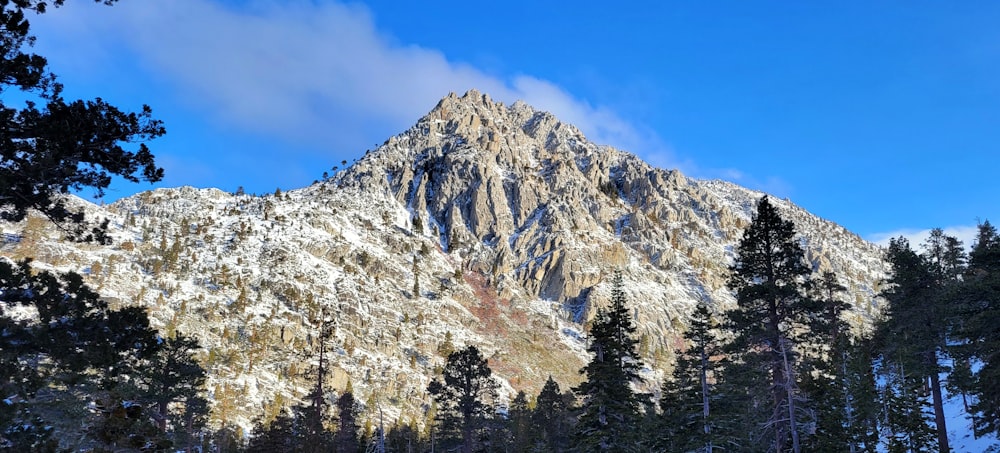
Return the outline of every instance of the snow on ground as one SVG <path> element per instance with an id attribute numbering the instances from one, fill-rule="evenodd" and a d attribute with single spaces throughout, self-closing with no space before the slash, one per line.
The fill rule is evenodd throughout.
<path id="1" fill-rule="evenodd" d="M 965 410 L 961 395 L 949 395 L 946 392 L 944 410 L 948 429 L 950 446 L 955 453 L 977 453 L 991 451 L 1000 451 L 1000 440 L 993 434 L 978 437 L 973 435 L 972 420 Z M 946 379 L 946 375 L 942 373 L 942 383 Z"/>

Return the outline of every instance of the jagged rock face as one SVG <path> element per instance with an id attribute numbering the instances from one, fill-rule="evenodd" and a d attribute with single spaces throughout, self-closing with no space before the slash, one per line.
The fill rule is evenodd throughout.
<path id="1" fill-rule="evenodd" d="M 599 270 L 585 268 L 583 257 L 610 258 L 602 263 L 613 268 L 624 265 L 624 255 L 613 250 L 566 250 L 560 246 L 573 231 L 592 231 L 608 228 L 613 216 L 608 197 L 597 189 L 610 184 L 612 161 L 620 156 L 587 142 L 578 129 L 557 121 L 551 114 L 535 111 L 522 103 L 509 107 L 490 101 L 489 97 L 472 92 L 460 99 L 452 95 L 442 100 L 436 108 L 409 132 L 390 141 L 381 151 L 381 158 L 364 160 L 339 179 L 345 182 L 362 181 L 367 186 L 371 180 L 354 178 L 354 173 L 385 173 L 384 188 L 412 212 L 412 221 L 425 223 L 440 239 L 442 250 L 481 246 L 492 249 L 488 260 L 478 259 L 472 263 L 475 269 L 516 282 L 525 295 L 559 301 L 575 298 L 601 280 Z"/>
<path id="2" fill-rule="evenodd" d="M 342 389 L 348 381 L 370 410 L 379 403 L 391 418 L 400 414 L 419 417 L 429 401 L 424 388 L 443 359 L 445 333 L 451 333 L 455 345 L 476 344 L 485 353 L 508 394 L 519 388 L 535 394 L 550 373 L 565 387 L 579 382 L 577 371 L 587 360 L 583 335 L 588 320 L 609 295 L 608 275 L 621 269 L 642 338 L 640 352 L 651 366 L 645 376 L 652 385 L 671 364 L 671 352 L 696 302 L 707 301 L 723 308 L 734 302 L 724 283 L 733 250 L 761 194 L 721 181 L 696 181 L 678 172 L 654 168 L 630 154 L 591 143 L 576 128 L 520 102 L 506 107 L 473 90 L 461 97 L 450 94 L 412 128 L 392 138 L 331 179 L 302 189 L 259 197 L 188 188 L 155 190 L 100 207 L 83 202 L 90 217 L 109 217 L 117 244 L 110 248 L 60 242 L 56 231 L 31 222 L 4 226 L 5 232 L 33 239 L 3 245 L 4 256 L 36 255 L 38 265 L 82 272 L 101 294 L 120 304 L 145 304 L 159 329 L 192 333 L 202 341 L 214 404 L 213 421 L 247 425 L 254 418 L 304 394 L 308 383 L 298 376 L 311 366 L 317 319 L 323 313 L 336 319 L 330 388 Z M 885 270 L 878 249 L 835 224 L 817 218 L 787 201 L 774 200 L 783 215 L 795 222 L 814 268 L 836 272 L 855 306 L 851 321 L 861 326 L 876 309 L 876 285 Z"/>
<path id="3" fill-rule="evenodd" d="M 413 222 L 421 222 L 449 253 L 457 251 L 468 258 L 467 266 L 492 275 L 491 282 L 507 297 L 541 298 L 584 308 L 591 307 L 593 290 L 612 269 L 622 269 L 640 279 L 649 279 L 667 285 L 696 287 L 683 302 L 666 298 L 661 294 L 643 294 L 643 299 L 652 299 L 649 310 L 677 318 L 687 313 L 692 300 L 707 298 L 722 304 L 730 300 L 724 288 L 725 268 L 732 258 L 729 251 L 748 222 L 758 194 L 725 183 L 691 180 L 677 171 L 656 169 L 632 155 L 591 143 L 576 128 L 520 102 L 509 107 L 473 90 L 461 97 L 450 94 L 410 130 L 394 138 L 337 178 L 337 184 L 388 193 L 409 210 Z M 870 299 L 874 277 L 881 269 L 876 248 L 842 229 L 816 220 L 797 207 L 778 200 L 778 205 L 794 220 L 825 227 L 821 237 L 810 237 L 810 255 L 818 269 L 845 273 L 855 298 Z M 678 282 L 677 270 L 695 270 L 695 277 Z M 857 262 L 841 257 L 845 249 L 854 257 L 867 257 Z M 669 325 L 663 318 L 656 324 Z"/>

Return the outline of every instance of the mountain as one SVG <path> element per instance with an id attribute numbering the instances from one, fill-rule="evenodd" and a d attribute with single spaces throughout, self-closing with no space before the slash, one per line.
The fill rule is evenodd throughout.
<path id="1" fill-rule="evenodd" d="M 270 413 L 306 394 L 320 318 L 327 317 L 335 324 L 330 389 L 344 389 L 349 381 L 370 418 L 380 406 L 390 421 L 403 417 L 421 418 L 431 402 L 424 389 L 451 349 L 474 343 L 484 352 L 508 397 L 519 389 L 535 395 L 550 374 L 565 387 L 576 384 L 586 359 L 585 330 L 597 307 L 608 301 L 610 273 L 621 269 L 640 332 L 645 377 L 653 386 L 672 365 L 672 352 L 695 305 L 702 300 L 722 309 L 735 303 L 725 284 L 727 267 L 760 193 L 725 182 L 692 179 L 675 170 L 656 169 L 629 153 L 589 142 L 578 129 L 521 102 L 507 106 L 473 90 L 462 96 L 449 95 L 417 123 L 330 178 L 304 188 L 260 196 L 185 187 L 144 192 L 103 207 L 75 199 L 91 218 L 109 218 L 115 243 L 110 247 L 64 242 L 56 228 L 36 216 L 18 224 L 4 224 L 3 256 L 34 256 L 38 267 L 77 271 L 114 306 L 137 304 L 149 307 L 154 326 L 169 334 L 179 330 L 197 337 L 205 348 L 199 357 L 209 371 L 214 423 L 248 428 L 255 417 Z M 815 217 L 788 200 L 773 202 L 797 226 L 814 269 L 834 271 L 849 290 L 852 324 L 862 330 L 878 309 L 877 286 L 886 269 L 879 248 L 831 222 Z"/>

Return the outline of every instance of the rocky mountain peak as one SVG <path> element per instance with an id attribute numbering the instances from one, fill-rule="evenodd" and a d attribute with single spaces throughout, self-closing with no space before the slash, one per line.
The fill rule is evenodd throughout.
<path id="1" fill-rule="evenodd" d="M 572 268 L 560 274 L 550 270 L 561 267 L 562 253 L 555 250 L 572 231 L 610 231 L 611 219 L 608 202 L 617 197 L 612 168 L 624 157 L 619 152 L 592 144 L 576 128 L 520 102 L 507 106 L 473 90 L 460 97 L 450 94 L 412 128 L 389 141 L 338 179 L 342 184 L 377 185 L 407 207 L 413 218 L 438 237 L 443 251 L 466 247 L 485 250 L 469 263 L 472 268 L 498 275 L 496 282 L 505 295 L 539 296 L 558 301 L 574 298 L 601 279 L 599 271 Z M 621 248 L 610 243 L 600 253 L 603 263 L 616 267 L 625 263 Z"/>
<path id="2" fill-rule="evenodd" d="M 608 301 L 611 272 L 621 269 L 641 337 L 640 351 L 649 367 L 645 372 L 651 386 L 671 363 L 672 351 L 693 307 L 701 300 L 722 308 L 734 301 L 724 284 L 733 249 L 762 194 L 726 182 L 693 180 L 677 171 L 654 168 L 632 154 L 589 142 L 578 129 L 521 102 L 506 106 L 473 89 L 461 96 L 450 94 L 409 129 L 393 137 L 332 178 L 309 187 L 266 196 L 230 194 L 214 189 L 156 189 L 102 207 L 80 201 L 90 218 L 109 218 L 116 245 L 108 249 L 64 242 L 42 221 L 2 225 L 10 240 L 1 247 L 7 256 L 34 256 L 36 265 L 84 273 L 89 283 L 113 303 L 148 306 L 153 324 L 167 333 L 181 331 L 196 335 L 205 349 L 201 358 L 210 371 L 209 386 L 214 402 L 213 423 L 248 424 L 263 411 L 302 397 L 308 385 L 301 377 L 316 361 L 308 353 L 315 345 L 318 313 L 335 315 L 329 388 L 342 389 L 350 381 L 360 401 L 378 401 L 390 416 L 421 416 L 430 404 L 424 389 L 450 348 L 476 343 L 489 359 L 508 396 L 522 389 L 534 395 L 550 374 L 565 387 L 576 383 L 586 359 L 584 333 L 594 309 Z M 835 271 L 854 305 L 852 322 L 860 327 L 877 308 L 876 287 L 884 268 L 878 249 L 839 226 L 815 217 L 786 200 L 773 200 L 783 215 L 795 222 L 814 268 Z"/>
<path id="3" fill-rule="evenodd" d="M 688 178 L 676 170 L 656 169 L 631 154 L 589 142 L 577 128 L 521 102 L 508 106 L 492 100 L 488 95 L 472 90 L 461 96 L 450 93 L 412 128 L 393 138 L 338 178 L 339 184 L 387 193 L 407 209 L 410 223 L 436 240 L 442 250 L 462 256 L 465 268 L 486 274 L 503 297 L 550 300 L 572 307 L 584 320 L 594 304 L 594 291 L 612 269 L 622 269 L 638 278 L 646 265 L 660 283 L 675 282 L 677 269 L 697 269 L 697 277 L 691 277 L 686 284 L 697 283 L 683 303 L 649 293 L 640 296 L 673 318 L 684 317 L 694 299 L 730 300 L 723 286 L 725 265 L 731 260 L 731 247 L 748 221 L 755 201 L 761 194 L 719 182 L 704 182 Z M 788 202 L 780 203 L 792 216 L 808 218 L 808 214 Z M 817 267 L 835 266 L 817 250 Z M 855 237 L 852 246 L 872 251 L 871 246 Z"/>
<path id="4" fill-rule="evenodd" d="M 550 113 L 536 110 L 521 100 L 509 106 L 497 101 L 493 101 L 488 94 L 482 94 L 475 90 L 470 90 L 460 97 L 451 93 L 440 101 L 435 108 L 417 122 L 416 128 L 423 128 L 425 133 L 446 137 L 457 137 L 485 152 L 496 154 L 510 147 L 516 148 L 527 139 L 543 142 L 546 146 L 542 149 L 550 150 L 558 145 L 560 140 L 574 139 L 582 142 L 586 140 L 576 127 L 561 122 Z M 495 156 L 500 159 L 517 157 L 507 153 Z M 516 136 L 519 140 L 508 142 L 503 138 L 512 138 Z"/>

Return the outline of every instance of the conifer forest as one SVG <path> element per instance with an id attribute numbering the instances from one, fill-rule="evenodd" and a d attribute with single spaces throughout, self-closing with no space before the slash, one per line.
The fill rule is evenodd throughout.
<path id="1" fill-rule="evenodd" d="M 168 132 L 147 105 L 130 112 L 100 99 L 70 100 L 44 57 L 33 53 L 30 20 L 64 4 L 64 0 L 0 0 L 0 220 L 20 228 L 0 257 L 0 452 L 464 452 L 776 452 L 958 452 L 954 432 L 974 440 L 1000 438 L 1000 232 L 987 220 L 979 221 L 976 239 L 968 245 L 936 228 L 919 245 L 897 237 L 879 251 L 886 268 L 873 295 L 879 308 L 861 322 L 850 316 L 857 301 L 837 274 L 813 260 L 800 226 L 784 214 L 773 197 L 758 193 L 752 198 L 727 262 L 714 262 L 689 249 L 687 256 L 726 275 L 717 287 L 734 303 L 722 305 L 706 295 L 675 320 L 665 349 L 641 327 L 632 286 L 659 284 L 636 279 L 609 263 L 588 286 L 606 285 L 609 296 L 595 302 L 579 289 L 579 341 L 583 367 L 539 359 L 532 374 L 519 374 L 510 357 L 529 352 L 513 350 L 498 352 L 449 331 L 434 338 L 434 355 L 408 351 L 409 367 L 431 371 L 407 412 L 387 408 L 405 406 L 407 397 L 391 396 L 392 381 L 417 379 L 404 373 L 363 382 L 333 366 L 356 347 L 343 340 L 342 312 L 324 308 L 310 311 L 308 340 L 288 340 L 284 326 L 262 341 L 250 331 L 219 329 L 245 344 L 245 351 L 217 351 L 198 341 L 201 332 L 153 320 L 146 305 L 114 301 L 86 276 L 106 274 L 115 263 L 88 264 L 86 273 L 43 264 L 60 253 L 32 244 L 29 232 L 53 227 L 64 243 L 96 251 L 123 246 L 108 233 L 114 222 L 84 214 L 67 196 L 83 189 L 103 191 L 115 180 L 157 183 L 165 174 L 147 145 Z M 405 246 L 413 268 L 376 278 L 397 279 L 410 300 L 433 299 L 461 281 L 476 285 L 478 320 L 506 310 L 489 274 L 501 265 L 473 263 L 445 277 L 423 269 L 426 255 L 448 253 L 466 239 L 443 233 L 446 226 L 417 215 L 397 230 L 439 238 L 440 246 Z M 238 383 L 211 378 L 212 367 L 263 366 L 267 340 L 297 349 L 282 367 L 296 398 L 276 397 L 254 411 L 249 429 L 225 418 L 239 401 Z M 161 247 L 143 270 L 149 275 L 196 258 L 165 233 L 141 240 Z M 374 348 L 413 334 L 404 329 L 423 321 L 415 312 L 403 312 L 395 331 L 379 331 Z M 595 185 L 594 193 L 609 199 L 635 195 L 612 178 Z M 659 219 L 633 213 L 614 233 L 624 237 Z M 225 278 L 208 277 L 215 292 L 237 287 L 239 269 L 224 267 Z M 259 296 L 240 285 L 227 310 L 249 307 Z M 348 262 L 359 274 L 379 266 L 379 258 L 366 254 Z M 171 291 L 162 290 L 155 303 L 169 307 Z M 499 337 L 507 333 L 502 326 L 486 325 L 483 330 Z M 251 228 L 242 226 L 229 242 L 235 243 Z M 288 290 L 282 300 L 308 299 Z M 475 247 L 505 245 L 495 238 Z M 181 228 L 206 236 L 194 223 Z M 545 346 L 524 349 L 544 357 Z M 950 415 L 957 403 L 965 416 Z M 527 345 L 538 333 L 523 334 Z M 246 363 L 229 357 L 240 352 Z"/>

